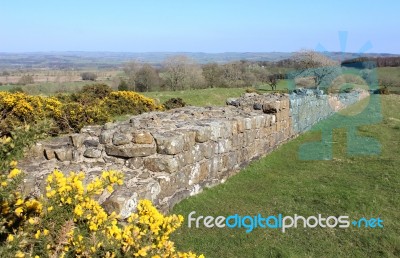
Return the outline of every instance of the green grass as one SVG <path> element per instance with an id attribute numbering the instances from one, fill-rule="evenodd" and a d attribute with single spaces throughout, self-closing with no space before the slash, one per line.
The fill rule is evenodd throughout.
<path id="1" fill-rule="evenodd" d="M 172 91 L 150 92 L 146 92 L 140 93 L 146 96 L 154 99 L 158 99 L 162 103 L 171 98 L 182 98 L 187 104 L 195 106 L 222 106 L 226 104 L 226 99 L 240 96 L 244 93 L 247 88 L 209 88 L 207 89 L 199 89 L 179 91 Z M 261 93 L 265 93 L 272 92 L 270 87 L 267 85 L 263 85 L 255 88 Z M 277 86 L 277 90 L 285 90 L 287 87 L 287 83 L 285 80 L 281 80 Z"/>
<path id="2" fill-rule="evenodd" d="M 244 229 L 190 228 L 185 223 L 172 237 L 180 250 L 192 250 L 198 253 L 203 253 L 207 257 L 400 257 L 400 252 L 400 125 L 400 95 L 382 96 L 382 111 L 384 116 L 382 122 L 378 124 L 361 127 L 359 131 L 362 135 L 375 137 L 382 145 L 381 156 L 347 156 L 346 151 L 346 129 L 333 130 L 333 160 L 313 161 L 298 160 L 298 149 L 303 143 L 319 140 L 321 136 L 319 132 L 309 132 L 284 145 L 266 157 L 252 163 L 246 168 L 223 184 L 207 190 L 196 196 L 188 198 L 175 206 L 172 212 L 183 215 L 187 220 L 187 215 L 192 211 L 196 211 L 196 216 L 225 216 L 237 213 L 241 215 L 273 215 L 277 214 L 309 216 L 319 214 L 326 216 L 334 216 L 347 215 L 354 219 L 362 217 L 381 217 L 384 221 L 384 229 L 363 228 L 329 229 L 317 227 L 313 229 L 293 228 L 284 233 L 276 229 L 258 229 L 246 234 Z"/>
<path id="3" fill-rule="evenodd" d="M 393 85 L 388 87 L 390 93 L 399 94 L 400 94 L 400 83 L 399 85 L 400 79 L 400 67 L 379 67 L 381 68 L 377 68 L 378 76 L 379 79 L 387 79 L 397 83 L 397 85 Z"/>
<path id="4" fill-rule="evenodd" d="M 56 83 L 52 82 L 46 83 L 38 83 L 27 85 L 4 85 L 0 86 L 0 91 L 7 91 L 11 90 L 15 88 L 22 88 L 24 92 L 30 95 L 44 95 L 48 96 L 53 95 L 59 93 L 71 93 L 79 91 L 84 85 L 96 83 L 111 83 L 107 81 L 98 81 L 94 82 L 88 81 L 81 81 L 79 82 L 70 82 Z"/>
<path id="5" fill-rule="evenodd" d="M 245 92 L 245 88 L 212 88 L 208 89 L 202 89 L 179 91 L 175 91 L 153 92 L 148 92 L 140 93 L 146 96 L 151 98 L 158 99 L 162 103 L 171 98 L 182 98 L 187 104 L 197 106 L 204 106 L 215 105 L 220 106 L 225 105 L 227 98 L 232 97 L 238 97 Z"/>

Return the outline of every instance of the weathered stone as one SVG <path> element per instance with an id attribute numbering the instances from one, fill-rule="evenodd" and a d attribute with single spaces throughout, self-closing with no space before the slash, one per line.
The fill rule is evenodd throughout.
<path id="1" fill-rule="evenodd" d="M 100 135 L 99 138 L 100 143 L 103 144 L 110 144 L 112 140 L 114 132 L 114 131 L 107 130 L 103 130 Z"/>
<path id="2" fill-rule="evenodd" d="M 44 152 L 44 147 L 42 143 L 37 143 L 33 145 L 30 149 L 28 153 L 29 156 L 32 157 L 38 157 L 43 158 Z"/>
<path id="3" fill-rule="evenodd" d="M 94 148 L 89 148 L 88 150 L 87 148 L 83 154 L 84 157 L 91 158 L 97 158 L 101 157 L 102 152 L 101 151 L 101 150 Z"/>
<path id="4" fill-rule="evenodd" d="M 260 103 L 254 103 L 253 108 L 255 110 L 262 110 L 263 105 Z"/>
<path id="5" fill-rule="evenodd" d="M 109 122 L 107 123 L 105 123 L 103 127 L 104 130 L 108 130 L 113 129 L 117 126 L 117 124 Z"/>
<path id="6" fill-rule="evenodd" d="M 82 146 L 84 141 L 86 137 L 84 134 L 73 134 L 71 135 L 70 136 L 71 140 L 74 147 L 79 148 Z"/>
<path id="7" fill-rule="evenodd" d="M 50 160 L 55 158 L 55 154 L 54 149 L 49 148 L 45 148 L 47 149 L 44 149 L 44 153 L 47 160 Z"/>
<path id="8" fill-rule="evenodd" d="M 131 158 L 127 160 L 126 161 L 125 165 L 130 168 L 134 169 L 138 169 L 142 167 L 143 167 L 144 163 L 143 162 L 143 158 L 137 157 L 133 157 L 135 158 Z"/>
<path id="9" fill-rule="evenodd" d="M 137 131 L 132 134 L 132 141 L 137 144 L 152 144 L 154 140 L 153 136 L 148 132 L 141 131 Z"/>
<path id="10" fill-rule="evenodd" d="M 240 133 L 244 132 L 245 129 L 244 120 L 245 119 L 239 118 L 236 119 L 237 123 L 237 129 L 238 133 Z"/>
<path id="11" fill-rule="evenodd" d="M 117 146 L 122 145 L 129 144 L 131 142 L 131 138 L 130 140 L 127 135 L 120 133 L 114 133 L 112 140 L 113 144 Z"/>
<path id="12" fill-rule="evenodd" d="M 108 163 L 114 165 L 124 165 L 125 163 L 125 159 L 119 157 L 109 156 L 103 156 L 103 159 L 105 163 Z M 107 169 L 111 169 L 113 168 L 109 168 Z"/>
<path id="13" fill-rule="evenodd" d="M 141 157 L 149 156 L 156 153 L 156 148 L 155 144 L 128 144 L 130 145 L 117 146 L 111 145 L 107 145 L 105 148 L 106 154 L 110 156 L 120 157 L 124 158 Z"/>
<path id="14" fill-rule="evenodd" d="M 208 126 L 195 126 L 197 127 L 193 127 L 193 131 L 194 129 L 196 133 L 195 136 L 195 141 L 199 143 L 201 143 L 209 141 L 211 137 L 211 128 Z"/>
<path id="15" fill-rule="evenodd" d="M 236 100 L 238 99 L 234 98 L 229 98 L 226 100 L 226 104 L 229 105 L 231 105 L 237 107 L 241 104 Z"/>
<path id="16" fill-rule="evenodd" d="M 162 175 L 157 175 L 155 179 L 157 180 L 160 185 L 160 189 L 161 189 L 159 196 L 161 200 L 168 197 L 172 197 L 178 190 L 183 189 L 187 186 L 188 182 L 187 177 L 184 172 L 178 172 L 171 174 L 167 174 L 163 173 Z"/>
<path id="17" fill-rule="evenodd" d="M 188 129 L 180 129 L 176 130 L 177 133 L 183 135 L 184 142 L 183 151 L 184 149 L 186 151 L 190 149 L 194 146 L 196 142 L 195 140 L 196 136 L 196 132 L 192 130 Z"/>
<path id="18" fill-rule="evenodd" d="M 274 101 L 276 102 L 267 102 L 263 104 L 263 112 L 269 114 L 273 114 L 277 113 L 280 109 L 280 102 L 278 101 Z"/>
<path id="19" fill-rule="evenodd" d="M 199 183 L 206 179 L 208 175 L 209 171 L 210 164 L 209 161 L 201 161 L 203 162 L 198 162 L 193 165 L 190 172 L 188 179 L 189 179 L 188 184 L 191 185 Z"/>
<path id="20" fill-rule="evenodd" d="M 231 150 L 232 146 L 231 147 L 232 143 L 229 139 L 222 139 L 218 141 L 217 144 L 218 147 L 215 153 L 219 153 L 218 154 L 227 152 Z"/>
<path id="21" fill-rule="evenodd" d="M 213 142 L 209 142 L 211 143 L 199 143 L 198 145 L 200 149 L 201 156 L 198 158 L 203 158 L 203 157 L 207 159 L 211 158 L 214 154 L 215 153 L 214 150 L 217 143 Z"/>
<path id="22" fill-rule="evenodd" d="M 100 135 L 102 128 L 102 126 L 97 125 L 93 125 L 91 126 L 87 126 L 82 128 L 80 131 L 81 134 L 87 134 L 93 137 L 98 137 Z"/>
<path id="23" fill-rule="evenodd" d="M 166 154 L 170 155 L 177 154 L 183 151 L 184 149 L 184 136 L 181 134 L 175 134 L 170 132 L 167 132 L 163 133 L 157 133 L 153 134 L 154 137 L 157 144 L 157 152 L 161 154 Z"/>
<path id="24" fill-rule="evenodd" d="M 180 167 L 183 167 L 187 165 L 191 165 L 194 161 L 195 155 L 193 155 L 193 150 L 189 150 L 191 151 L 185 151 L 181 153 L 180 153 L 175 156 L 178 162 Z"/>
<path id="25" fill-rule="evenodd" d="M 72 149 L 56 149 L 55 151 L 54 149 L 55 157 L 60 161 L 71 161 L 72 159 Z"/>
<path id="26" fill-rule="evenodd" d="M 111 195 L 106 201 L 101 204 L 108 213 L 115 212 L 121 216 L 122 218 L 126 218 L 130 216 L 131 213 L 135 212 L 139 201 L 138 199 L 138 195 L 136 192 L 130 193 L 132 192 L 122 191 L 116 191 L 111 194 Z"/>
<path id="27" fill-rule="evenodd" d="M 245 130 L 249 130 L 252 129 L 252 122 L 251 118 L 247 117 L 245 118 L 244 119 L 244 128 Z"/>
<path id="28" fill-rule="evenodd" d="M 95 148 L 99 146 L 99 141 L 95 140 L 85 140 L 83 143 L 83 144 L 86 148 L 90 148 L 91 147 Z"/>
<path id="29" fill-rule="evenodd" d="M 179 167 L 178 161 L 175 157 L 171 156 L 163 155 L 158 155 L 153 157 L 149 157 L 144 160 L 144 167 L 150 171 L 159 172 L 173 173 L 178 171 Z"/>

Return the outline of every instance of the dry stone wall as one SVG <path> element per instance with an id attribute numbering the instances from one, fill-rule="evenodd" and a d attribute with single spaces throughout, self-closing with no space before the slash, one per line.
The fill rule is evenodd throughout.
<path id="1" fill-rule="evenodd" d="M 330 99 L 340 97 L 336 96 L 330 97 L 319 92 L 300 91 L 292 94 L 246 94 L 238 99 L 229 99 L 226 107 L 187 107 L 165 112 L 155 112 L 134 116 L 129 121 L 110 123 L 100 126 L 90 126 L 83 128 L 79 134 L 72 134 L 37 143 L 29 152 L 27 156 L 19 165 L 28 173 L 24 183 L 25 191 L 40 195 L 44 188 L 46 175 L 57 169 L 66 173 L 70 171 L 85 171 L 88 180 L 98 175 L 104 170 L 117 170 L 125 173 L 125 183 L 114 191 L 111 195 L 104 193 L 99 200 L 107 210 L 119 212 L 122 217 L 126 217 L 135 209 L 139 199 L 150 199 L 161 209 L 166 211 L 179 201 L 189 196 L 197 194 L 205 187 L 209 187 L 223 182 L 252 160 L 268 153 L 281 144 L 307 129 L 313 124 L 349 104 L 356 102 L 361 97 L 359 93 L 347 96 L 348 102 L 342 106 L 334 104 L 334 108 L 328 109 Z"/>

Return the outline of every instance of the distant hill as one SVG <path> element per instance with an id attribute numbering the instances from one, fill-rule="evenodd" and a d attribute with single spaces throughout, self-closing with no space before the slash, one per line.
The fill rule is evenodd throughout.
<path id="1" fill-rule="evenodd" d="M 156 66 L 161 65 L 165 58 L 176 55 L 185 55 L 195 60 L 199 63 L 206 63 L 211 62 L 224 63 L 232 61 L 244 60 L 251 61 L 268 61 L 272 62 L 290 58 L 293 53 L 283 52 L 236 52 L 214 53 L 192 52 L 150 52 L 140 53 L 118 52 L 77 52 L 43 52 L 21 53 L 0 53 L 0 70 L 15 69 L 95 69 L 104 69 L 119 68 L 126 62 L 133 60 L 140 62 L 149 63 Z M 322 53 L 335 60 L 341 60 L 363 57 L 393 57 L 397 55 L 382 53 L 365 54 L 333 52 L 324 52 Z"/>

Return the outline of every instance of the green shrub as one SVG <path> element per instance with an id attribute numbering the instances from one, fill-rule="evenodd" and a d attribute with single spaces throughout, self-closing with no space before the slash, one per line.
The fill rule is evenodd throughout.
<path id="1" fill-rule="evenodd" d="M 384 87 L 380 87 L 379 90 L 379 94 L 387 95 L 391 93 L 390 92 L 387 86 L 382 86 Z"/>
<path id="2" fill-rule="evenodd" d="M 163 103 L 164 108 L 168 110 L 176 108 L 185 107 L 186 105 L 186 103 L 180 98 L 171 98 L 169 99 Z"/>
<path id="3" fill-rule="evenodd" d="M 118 86 L 118 91 L 127 91 L 129 87 L 128 86 L 127 82 L 125 80 L 121 80 Z"/>
<path id="4" fill-rule="evenodd" d="M 24 150 L 32 145 L 37 141 L 46 137 L 48 130 L 53 126 L 51 120 L 43 120 L 35 123 L 30 126 L 28 125 L 16 128 L 8 135 L 0 137 L 0 174 L 4 174 L 4 172 L 8 170 L 11 162 L 23 157 Z"/>
<path id="5" fill-rule="evenodd" d="M 81 74 L 81 76 L 82 80 L 86 80 L 95 81 L 97 79 L 97 75 L 95 73 L 91 72 L 85 72 Z"/>

